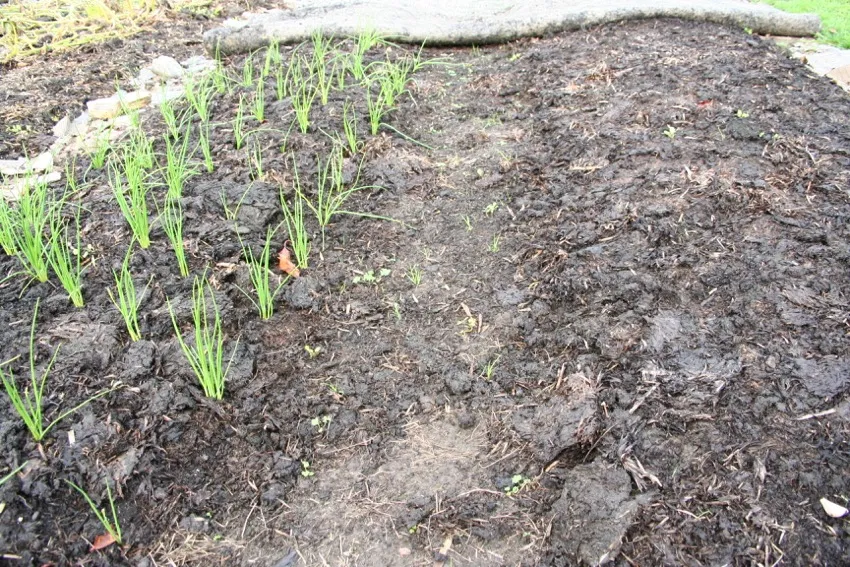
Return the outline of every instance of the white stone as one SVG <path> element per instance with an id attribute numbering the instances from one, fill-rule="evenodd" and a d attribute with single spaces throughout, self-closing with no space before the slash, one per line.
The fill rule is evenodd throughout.
<path id="1" fill-rule="evenodd" d="M 149 83 L 152 83 L 156 77 L 156 75 L 150 68 L 144 68 L 140 70 L 138 78 L 138 83 L 143 86 Z"/>
<path id="2" fill-rule="evenodd" d="M 204 73 L 213 70 L 215 67 L 215 61 L 203 56 L 194 56 L 182 62 L 182 64 L 188 74 L 193 74 Z"/>
<path id="3" fill-rule="evenodd" d="M 162 104 L 163 100 L 171 101 L 182 98 L 184 96 L 185 90 L 182 85 L 176 85 L 159 88 L 153 90 L 151 100 L 151 106 L 158 106 Z"/>
<path id="4" fill-rule="evenodd" d="M 93 118 L 102 119 L 109 119 L 113 118 L 121 113 L 121 105 L 119 99 L 113 95 L 112 97 L 97 99 L 89 101 L 86 104 L 89 115 Z"/>
<path id="5" fill-rule="evenodd" d="M 45 151 L 29 161 L 26 166 L 28 170 L 39 172 L 47 171 L 52 169 L 54 160 L 51 151 Z"/>
<path id="6" fill-rule="evenodd" d="M 131 110 L 142 108 L 150 103 L 151 95 L 149 91 L 141 89 L 129 93 L 121 91 L 110 97 L 92 100 L 87 102 L 87 107 L 89 115 L 93 118 L 102 119 L 110 119 L 120 115 L 125 108 Z"/>
<path id="7" fill-rule="evenodd" d="M 70 136 L 84 137 L 88 130 L 90 119 L 89 113 L 85 111 L 76 118 L 72 122 L 67 133 Z"/>
<path id="8" fill-rule="evenodd" d="M 183 67 L 174 58 L 167 56 L 159 56 L 153 60 L 150 66 L 150 70 L 157 75 L 164 78 L 174 78 L 182 76 L 184 72 Z"/>
<path id="9" fill-rule="evenodd" d="M 25 173 L 25 164 L 26 162 L 24 158 L 19 158 L 14 160 L 0 160 L 0 174 L 5 175 L 19 175 Z"/>
<path id="10" fill-rule="evenodd" d="M 26 177 L 17 179 L 0 187 L 0 196 L 9 200 L 14 200 L 18 199 L 21 193 L 31 186 L 37 183 L 50 183 L 58 181 L 62 178 L 62 173 L 55 171 L 47 174 L 31 177 Z"/>
<path id="11" fill-rule="evenodd" d="M 57 138 L 63 138 L 68 135 L 71 123 L 70 118 L 67 114 L 58 122 L 54 126 L 52 130 L 53 135 Z"/>

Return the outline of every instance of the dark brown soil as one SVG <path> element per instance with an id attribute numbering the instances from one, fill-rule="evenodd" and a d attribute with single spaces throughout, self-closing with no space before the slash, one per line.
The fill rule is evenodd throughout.
<path id="1" fill-rule="evenodd" d="M 279 223 L 278 184 L 291 191 L 293 159 L 306 188 L 314 188 L 316 156 L 329 148 L 325 132 L 341 131 L 342 94 L 315 112 L 310 134 L 283 136 L 292 121 L 290 107 L 270 94 L 263 134 L 265 179 L 252 181 L 244 150 L 234 150 L 230 125 L 240 91 L 215 99 L 214 172 L 191 179 L 183 198 L 191 272 L 212 278 L 234 358 L 223 402 L 205 400 L 177 345 L 166 305 L 169 298 L 186 324 L 192 279 L 180 277 L 169 245 L 158 227 L 150 250 L 136 252 L 131 267 L 140 282 L 154 278 L 142 307 L 144 340 L 132 344 L 105 291 L 131 239 L 102 173 L 77 163 L 85 185 L 86 307 L 76 310 L 56 283 L 36 284 L 17 276 L 0 285 L 0 361 L 26 354 L 31 314 L 39 297 L 38 352 L 42 364 L 62 344 L 48 387 L 51 414 L 120 379 L 125 386 L 63 421 L 37 446 L 4 400 L 0 400 L 0 452 L 3 471 L 28 460 L 25 472 L 0 488 L 0 551 L 9 565 L 576 565 L 609 537 L 584 530 L 568 493 L 593 471 L 628 471 L 623 520 L 614 507 L 609 524 L 628 526 L 615 565 L 840 565 L 849 563 L 847 521 L 825 516 L 819 498 L 847 505 L 850 253 L 850 101 L 839 88 L 785 57 L 772 43 L 736 30 L 678 21 L 643 21 L 472 50 L 425 50 L 451 64 L 424 67 L 378 137 L 367 136 L 364 101 L 356 102 L 366 146 L 362 182 L 382 188 L 358 194 L 347 207 L 404 222 L 337 216 L 327 233 L 325 249 L 315 231 L 310 267 L 281 294 L 274 317 L 263 322 L 238 287 L 249 287 L 236 233 L 220 202 L 245 198 L 236 220 L 243 239 L 259 248 L 267 227 Z M 104 479 L 114 482 L 126 545 L 89 553 L 89 542 L 103 531 L 82 499 L 63 480 L 77 482 L 105 505 Z M 137 59 L 201 48 L 175 34 L 165 43 L 128 40 Z M 63 108 L 89 96 L 44 82 L 34 85 Z M 104 47 L 67 57 L 96 68 L 112 56 Z M 375 284 L 354 283 L 358 273 L 391 271 Z M 0 275 L 17 271 L 17 260 L 2 257 Z M 50 121 L 28 114 L 21 119 L 45 131 Z M 405 276 L 414 265 L 424 270 L 418 287 Z M 4 75 L 0 92 L 23 88 Z M 515 474 L 530 482 L 509 495 Z M 3 151 L 16 152 L 20 142 L 4 138 Z M 146 127 L 161 136 L 161 125 L 151 117 Z M 350 177 L 360 156 L 348 160 Z"/>

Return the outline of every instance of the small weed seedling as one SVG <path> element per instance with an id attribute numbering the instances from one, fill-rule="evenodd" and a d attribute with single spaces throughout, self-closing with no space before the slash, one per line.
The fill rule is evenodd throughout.
<path id="1" fill-rule="evenodd" d="M 736 117 L 740 119 L 745 119 L 749 118 L 749 113 L 739 108 L 736 112 Z"/>
<path id="2" fill-rule="evenodd" d="M 384 278 L 391 274 L 391 270 L 384 268 L 380 268 L 376 275 L 375 270 L 369 270 L 364 273 L 360 273 L 352 278 L 352 283 L 357 284 L 369 284 L 376 285 Z"/>
<path id="3" fill-rule="evenodd" d="M 461 327 L 461 329 L 458 334 L 463 336 L 464 335 L 468 335 L 474 333 L 478 325 L 478 321 L 475 317 L 471 315 L 467 315 L 467 316 L 457 321 L 457 325 Z"/>
<path id="4" fill-rule="evenodd" d="M 211 287 L 205 275 L 196 278 L 193 285 L 192 306 L 194 337 L 193 345 L 188 344 L 184 338 L 169 300 L 167 302 L 173 325 L 180 347 L 203 389 L 206 396 L 218 400 L 224 397 L 225 379 L 236 352 L 235 346 L 227 367 L 223 365 L 224 347 L 224 338 L 219 310 Z M 211 300 L 212 323 L 208 314 L 207 291 Z"/>
<path id="5" fill-rule="evenodd" d="M 97 399 L 113 391 L 115 387 L 101 391 L 83 402 L 68 410 L 59 414 L 56 418 L 46 424 L 43 412 L 44 406 L 44 390 L 49 373 L 55 361 L 59 351 L 58 346 L 39 380 L 37 376 L 35 365 L 35 329 L 39 304 L 37 300 L 33 316 L 33 321 L 31 327 L 29 351 L 30 385 L 21 392 L 11 369 L 7 375 L 0 364 L 0 376 L 7 394 L 15 410 L 36 442 L 40 442 L 49 431 L 60 421 Z"/>
<path id="6" fill-rule="evenodd" d="M 136 293 L 135 284 L 129 269 L 129 263 L 132 253 L 132 244 L 126 253 L 119 272 L 113 271 L 116 291 L 114 295 L 111 289 L 107 288 L 107 294 L 122 316 L 132 341 L 138 341 L 141 337 L 138 319 L 138 308 L 153 278 L 153 275 L 140 294 Z"/>
<path id="7" fill-rule="evenodd" d="M 419 266 L 415 265 L 408 269 L 407 273 L 407 277 L 411 282 L 415 286 L 419 286 L 421 283 L 423 272 Z"/>
<path id="8" fill-rule="evenodd" d="M 304 348 L 306 352 L 311 360 L 317 358 L 321 354 L 322 350 L 321 346 L 312 347 L 306 343 Z"/>
<path id="9" fill-rule="evenodd" d="M 499 252 L 500 250 L 501 238 L 498 234 L 494 234 L 494 235 L 488 248 L 490 252 L 495 253 Z"/>
<path id="10" fill-rule="evenodd" d="M 489 204 L 484 210 L 485 217 L 486 216 L 493 216 L 495 213 L 500 207 L 500 203 L 497 201 Z"/>
<path id="11" fill-rule="evenodd" d="M 67 238 L 68 226 L 62 220 L 58 211 L 52 215 L 50 231 L 51 235 L 51 240 L 48 257 L 51 267 L 65 289 L 75 307 L 83 307 L 84 303 L 82 292 L 82 248 L 81 250 L 80 210 L 78 205 L 75 217 L 75 228 L 76 242 L 72 244 Z"/>
<path id="12" fill-rule="evenodd" d="M 663 132 L 664 136 L 668 137 L 671 140 L 675 139 L 676 133 L 677 133 L 677 129 L 671 125 L 668 125 L 664 131 Z"/>
<path id="13" fill-rule="evenodd" d="M 107 493 L 107 497 L 110 506 L 111 518 L 106 514 L 104 507 L 99 509 L 84 489 L 70 481 L 64 481 L 81 494 L 88 504 L 103 527 L 115 543 L 122 545 L 122 534 L 116 511 L 115 503 L 108 481 L 106 483 Z"/>
<path id="14" fill-rule="evenodd" d="M 306 460 L 301 460 L 302 469 L 301 474 L 302 477 L 307 478 L 314 476 L 314 472 L 311 468 L 310 462 Z"/>
<path id="15" fill-rule="evenodd" d="M 259 312 L 261 319 L 267 320 L 272 316 L 274 309 L 274 302 L 277 296 L 289 278 L 284 278 L 273 290 L 271 280 L 273 274 L 269 267 L 271 244 L 275 231 L 269 227 L 262 251 L 259 256 L 255 256 L 250 247 L 241 242 L 243 256 L 247 264 L 252 285 L 254 289 L 254 296 L 239 288 L 245 296 L 252 302 Z"/>
<path id="16" fill-rule="evenodd" d="M 500 357 L 497 355 L 496 357 L 488 361 L 484 366 L 482 370 L 482 375 L 485 379 L 490 380 L 494 373 Z"/>
<path id="17" fill-rule="evenodd" d="M 508 496 L 513 496 L 517 494 L 531 482 L 530 479 L 521 474 L 516 474 L 511 477 L 511 484 L 503 489 Z"/>
<path id="18" fill-rule="evenodd" d="M 470 215 L 463 215 L 462 218 L 463 221 L 467 232 L 472 232 L 473 228 L 471 217 Z"/>
<path id="19" fill-rule="evenodd" d="M 329 415 L 321 415 L 323 416 L 318 416 L 311 419 L 311 425 L 316 428 L 319 433 L 323 433 L 327 428 L 332 420 L 332 417 Z"/>

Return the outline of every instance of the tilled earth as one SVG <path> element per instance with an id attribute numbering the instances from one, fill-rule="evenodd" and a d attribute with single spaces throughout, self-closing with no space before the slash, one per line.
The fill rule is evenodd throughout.
<path id="1" fill-rule="evenodd" d="M 403 222 L 340 215 L 327 230 L 324 247 L 315 230 L 310 268 L 283 289 L 273 318 L 262 322 L 240 289 L 249 285 L 237 234 L 256 248 L 280 218 L 278 191 L 292 191 L 294 162 L 305 187 L 315 186 L 316 158 L 330 146 L 325 132 L 339 131 L 344 94 L 334 93 L 305 136 L 290 128 L 291 108 L 271 97 L 260 133 L 266 175 L 253 181 L 245 153 L 233 147 L 230 125 L 240 92 L 217 97 L 212 118 L 216 170 L 190 179 L 183 198 L 191 272 L 212 279 L 234 357 L 223 402 L 205 400 L 176 343 L 165 298 L 186 324 L 192 279 L 180 277 L 167 241 L 157 227 L 151 249 L 136 252 L 131 267 L 141 286 L 153 275 L 141 309 L 143 340 L 132 344 L 105 291 L 131 239 L 102 173 L 79 159 L 87 267 L 84 309 L 73 309 L 61 288 L 13 277 L 0 284 L 0 361 L 23 355 L 12 367 L 25 376 L 29 323 L 38 298 L 37 347 L 41 367 L 62 344 L 48 387 L 48 412 L 55 413 L 120 380 L 125 386 L 63 421 L 37 446 L 4 400 L 0 421 L 0 452 L 5 471 L 27 460 L 25 471 L 0 489 L 0 552 L 9 565 L 575 565 L 613 558 L 615 565 L 839 565 L 849 563 L 847 520 L 827 517 L 819 498 L 847 505 L 850 257 L 850 101 L 839 88 L 785 57 L 771 42 L 721 27 L 675 21 L 642 21 L 477 49 L 424 51 L 446 63 L 421 69 L 380 135 L 368 137 L 363 100 L 356 102 L 365 148 L 346 162 L 349 180 L 363 157 L 361 183 L 381 187 L 358 193 L 346 207 Z M 84 486 L 104 505 L 106 478 L 114 485 L 126 544 L 91 553 L 88 544 L 103 531 L 84 502 L 63 480 Z M 140 54 L 187 53 L 184 34 L 141 35 L 124 43 Z M 14 93 L 28 71 L 36 76 L 68 55 L 3 73 L 0 91 Z M 45 148 L 51 139 L 24 135 L 3 138 L 9 153 Z M 19 111 L 21 123 L 46 132 L 53 118 Z M 94 66 L 111 58 L 108 49 L 75 56 Z M 45 101 L 56 91 L 52 82 L 34 82 Z M 18 261 L 2 257 L 0 274 L 14 273 Z M 416 266 L 423 271 L 419 286 L 406 276 Z M 162 135 L 157 119 L 146 118 L 148 131 Z M 224 210 L 244 197 L 234 220 Z"/>

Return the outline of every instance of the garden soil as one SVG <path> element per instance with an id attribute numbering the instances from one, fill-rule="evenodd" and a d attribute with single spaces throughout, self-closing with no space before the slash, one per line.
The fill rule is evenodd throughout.
<path id="1" fill-rule="evenodd" d="M 17 275 L 0 283 L 0 360 L 9 360 L 20 381 L 28 375 L 29 327 L 37 300 L 37 368 L 60 348 L 47 385 L 46 412 L 51 416 L 118 382 L 123 386 L 60 422 L 39 445 L 33 442 L 5 399 L 0 401 L 0 459 L 6 471 L 27 461 L 24 471 L 0 488 L 0 561 L 8 565 L 257 565 L 578 565 L 610 560 L 615 565 L 841 565 L 850 562 L 847 520 L 827 517 L 818 499 L 847 504 L 850 274 L 850 99 L 836 86 L 789 59 L 770 41 L 716 25 L 668 20 L 631 22 L 477 49 L 425 49 L 422 56 L 443 61 L 420 70 L 376 137 L 369 135 L 364 100 L 354 101 L 364 148 L 346 160 L 346 180 L 374 187 L 354 195 L 345 208 L 394 220 L 339 215 L 321 238 L 314 224 L 310 266 L 283 287 L 273 316 L 264 322 L 241 290 L 251 290 L 239 238 L 258 252 L 268 228 L 281 222 L 279 192 L 292 195 L 295 171 L 309 194 L 332 132 L 340 132 L 343 95 L 335 91 L 306 134 L 290 128 L 291 108 L 270 94 L 263 129 L 238 151 L 230 127 L 240 91 L 214 99 L 212 141 L 216 170 L 193 177 L 184 189 L 185 239 L 193 275 L 206 274 L 214 286 L 232 360 L 223 401 L 205 399 L 175 340 L 167 299 L 183 329 L 189 324 L 192 278 L 181 278 L 166 239 L 155 223 L 151 248 L 136 251 L 130 264 L 140 289 L 150 279 L 140 310 L 143 340 L 132 343 L 106 292 L 131 240 L 102 170 L 89 169 L 86 156 L 78 158 L 86 306 L 76 310 L 55 282 L 38 284 Z M 187 18 L 146 35 L 3 70 L 3 155 L 34 154 L 52 141 L 42 136 L 57 119 L 133 76 L 137 66 L 159 54 L 188 55 L 198 51 L 202 24 Z M 126 544 L 90 552 L 90 543 L 104 530 L 66 479 L 83 487 L 104 507 L 109 480 Z M 258 145 L 263 151 L 263 176 L 253 175 L 246 157 Z M 146 130 L 161 137 L 159 119 L 143 114 Z M 1 257 L 0 274 L 16 272 L 17 260 Z M 279 232 L 272 240 L 275 252 L 286 243 Z M 244 56 L 227 61 L 239 74 Z"/>

